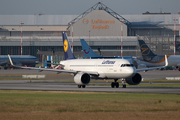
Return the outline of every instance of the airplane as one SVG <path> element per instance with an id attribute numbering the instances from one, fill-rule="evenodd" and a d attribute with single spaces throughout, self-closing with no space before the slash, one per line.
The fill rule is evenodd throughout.
<path id="1" fill-rule="evenodd" d="M 149 68 L 140 69 L 136 69 L 132 63 L 128 60 L 124 59 L 76 59 L 73 54 L 71 50 L 71 48 L 67 38 L 66 31 L 62 32 L 63 42 L 64 54 L 65 60 L 61 61 L 60 60 L 60 65 L 61 65 L 63 69 L 55 69 L 43 68 L 27 67 L 19 66 L 15 66 L 12 61 L 10 55 L 9 56 L 8 54 L 11 65 L 17 67 L 28 69 L 32 69 L 42 71 L 51 71 L 59 73 L 63 72 L 66 73 L 70 73 L 74 74 L 74 81 L 78 86 L 78 88 L 84 88 L 90 83 L 91 79 L 114 79 L 114 82 L 111 83 L 111 87 L 114 88 L 114 87 L 118 88 L 119 86 L 118 79 L 122 79 L 122 87 L 126 89 L 126 85 L 125 82 L 131 85 L 136 85 L 140 83 L 142 79 L 141 75 L 137 72 L 148 70 L 150 70 L 157 69 L 166 67 L 168 64 L 167 58 L 166 61 L 166 65 L 164 66 Z"/>
<path id="2" fill-rule="evenodd" d="M 11 55 L 11 57 L 15 65 L 22 66 L 22 65 L 33 66 L 33 67 L 37 64 L 39 63 L 39 58 L 38 60 L 35 56 L 27 55 Z M 1 66 L 5 67 L 3 68 L 6 69 L 12 65 L 10 64 L 8 55 L 0 55 L 0 66 Z"/>
<path id="3" fill-rule="evenodd" d="M 80 39 L 82 47 L 83 52 L 85 59 L 87 57 L 93 59 L 114 59 L 112 58 L 119 59 L 123 59 L 121 58 L 126 59 L 131 59 L 131 57 L 117 57 L 119 56 L 111 57 L 106 57 L 99 55 L 98 55 L 95 53 L 94 52 L 84 39 Z"/>
<path id="4" fill-rule="evenodd" d="M 138 40 L 141 52 L 142 57 L 138 57 L 137 59 L 141 60 L 139 61 L 144 61 L 144 65 L 145 63 L 147 67 L 156 66 L 161 66 L 165 64 L 165 59 L 164 55 L 158 55 L 154 54 L 143 40 Z M 168 63 L 169 66 L 178 66 L 180 68 L 180 55 L 167 55 Z M 178 70 L 180 71 L 180 69 Z"/>

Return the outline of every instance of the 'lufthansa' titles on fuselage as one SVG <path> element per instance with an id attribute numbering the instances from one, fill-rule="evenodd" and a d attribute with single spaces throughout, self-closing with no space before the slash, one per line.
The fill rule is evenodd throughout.
<path id="1" fill-rule="evenodd" d="M 105 60 L 101 63 L 104 64 L 114 64 L 116 61 Z"/>

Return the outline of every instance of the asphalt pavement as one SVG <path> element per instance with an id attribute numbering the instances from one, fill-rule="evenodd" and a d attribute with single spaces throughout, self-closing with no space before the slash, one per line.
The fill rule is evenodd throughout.
<path id="1" fill-rule="evenodd" d="M 3 90 L 33 90 L 52 91 L 72 91 L 91 92 L 115 92 L 134 93 L 154 93 L 173 94 L 180 94 L 180 88 L 174 88 L 154 87 L 142 87 L 132 86 L 134 87 L 127 86 L 127 88 L 112 88 L 109 86 L 101 86 L 87 85 L 86 88 L 78 88 L 76 84 L 71 82 L 70 83 L 58 82 L 54 81 L 53 83 L 51 79 L 47 80 L 0 80 L 0 89 Z M 176 70 L 177 71 L 167 70 L 163 71 L 155 70 L 157 71 L 140 72 L 140 73 L 144 79 L 144 80 L 149 79 L 162 79 L 166 77 L 178 77 L 180 76 L 180 72 Z M 38 70 L 34 70 L 17 69 L 13 70 L 0 70 L 0 76 L 7 75 L 40 75 L 44 74 L 45 75 L 52 74 L 52 76 L 56 74 L 56 72 L 47 72 L 49 71 L 38 72 Z M 62 74 L 63 77 L 59 76 L 59 80 L 60 78 L 61 80 L 65 78 L 68 80 L 72 80 L 74 78 L 71 76 L 68 75 L 70 74 Z M 102 83 L 98 83 L 96 84 L 100 84 Z"/>

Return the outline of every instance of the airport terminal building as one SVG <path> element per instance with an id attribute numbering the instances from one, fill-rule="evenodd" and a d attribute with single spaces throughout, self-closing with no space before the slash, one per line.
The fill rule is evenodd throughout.
<path id="1" fill-rule="evenodd" d="M 99 2 L 81 14 L 79 15 L 45 15 L 41 14 L 33 15 L 0 15 L 0 55 L 4 55 L 8 54 L 15 55 L 21 55 L 21 40 L 22 38 L 23 54 L 26 55 L 33 55 L 37 57 L 42 60 L 42 54 L 46 55 L 50 55 L 59 56 L 57 62 L 59 59 L 63 59 L 63 50 L 62 35 L 62 31 L 67 31 L 68 36 L 70 42 L 74 41 L 73 42 L 73 50 L 76 57 L 83 57 L 82 50 L 80 40 L 81 38 L 85 39 L 88 44 L 99 54 L 97 48 L 100 48 L 102 55 L 107 56 L 120 56 L 121 44 L 121 39 L 123 42 L 123 55 L 126 56 L 132 55 L 135 56 L 139 56 L 138 39 L 143 39 L 150 47 L 157 54 L 174 54 L 174 39 L 176 42 L 176 54 L 180 54 L 179 21 L 179 14 L 162 13 L 151 13 L 147 12 L 143 14 L 137 15 L 120 15 L 109 8 L 105 5 Z"/>

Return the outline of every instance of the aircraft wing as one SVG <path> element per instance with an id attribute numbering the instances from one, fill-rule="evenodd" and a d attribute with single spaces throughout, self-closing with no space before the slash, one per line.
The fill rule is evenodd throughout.
<path id="1" fill-rule="evenodd" d="M 70 73 L 77 74 L 79 72 L 84 72 L 89 74 L 95 76 L 99 75 L 98 72 L 94 72 L 92 71 L 93 72 L 89 71 L 79 71 L 71 70 L 57 69 L 43 68 L 29 67 L 17 66 L 13 64 L 13 61 L 12 61 L 10 56 L 8 55 L 11 65 L 15 67 L 27 69 L 39 70 L 40 72 L 43 71 L 50 71 L 59 73 L 63 72 L 66 73 Z"/>
<path id="2" fill-rule="evenodd" d="M 136 69 L 136 72 L 145 71 L 157 69 L 165 68 L 167 66 L 162 66 L 164 67 L 156 67 L 148 68 L 140 69 Z"/>
<path id="3" fill-rule="evenodd" d="M 63 72 L 66 73 L 70 73 L 77 74 L 79 72 L 83 72 L 87 73 L 91 75 L 97 76 L 98 74 L 98 72 L 92 72 L 86 71 L 88 72 L 84 71 L 79 71 L 71 70 L 57 69 L 43 68 L 29 67 L 25 67 L 12 65 L 12 66 L 26 69 L 39 70 L 40 72 L 43 71 L 50 71 L 59 73 Z"/>
<path id="4" fill-rule="evenodd" d="M 0 62 L 0 66 L 2 66 L 6 64 L 10 65 L 9 64 L 9 60 L 5 60 L 7 61 Z M 15 65 L 21 66 L 23 64 L 19 62 L 14 62 Z"/>
<path id="5" fill-rule="evenodd" d="M 165 55 L 165 66 L 155 67 L 149 68 L 137 69 L 136 68 L 136 72 L 145 71 L 151 70 L 164 68 L 168 66 L 168 64 L 167 55 Z"/>
<path id="6" fill-rule="evenodd" d="M 15 62 L 13 63 L 17 66 L 22 66 L 22 63 L 18 62 Z"/>
<path id="7" fill-rule="evenodd" d="M 0 66 L 2 66 L 8 63 L 8 61 L 2 61 L 4 62 L 0 62 Z"/>
<path id="8" fill-rule="evenodd" d="M 45 64 L 57 65 L 62 66 L 60 67 L 64 68 L 64 65 L 57 63 L 47 63 Z"/>

